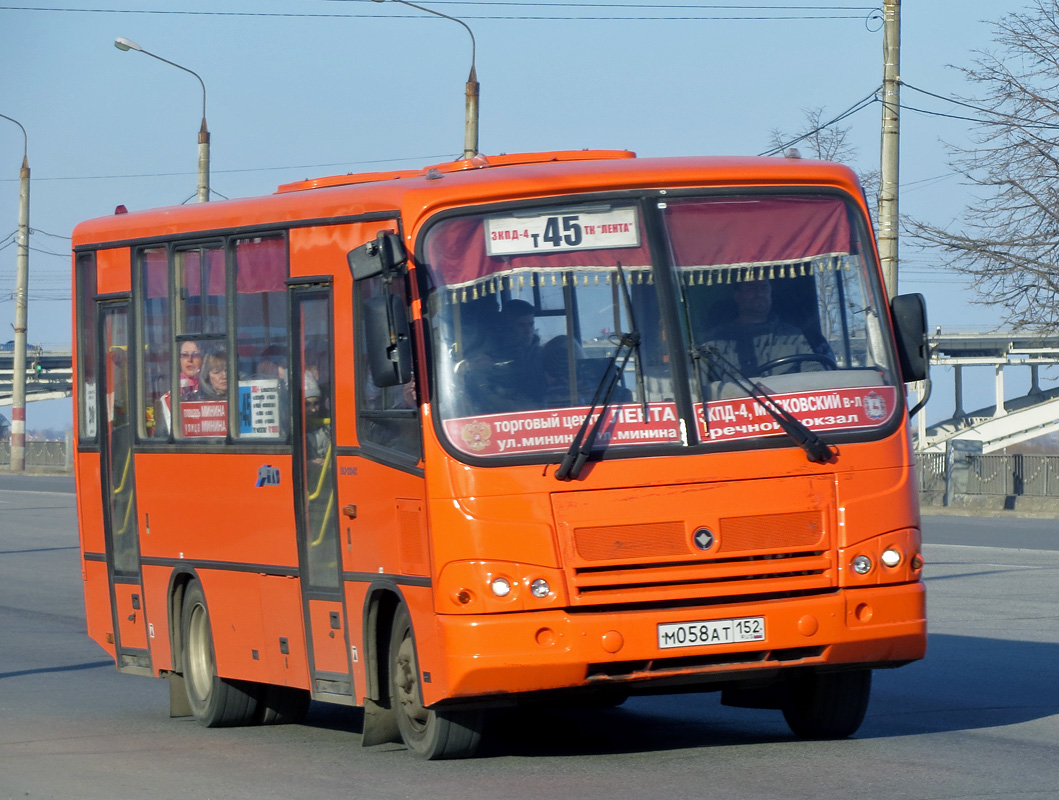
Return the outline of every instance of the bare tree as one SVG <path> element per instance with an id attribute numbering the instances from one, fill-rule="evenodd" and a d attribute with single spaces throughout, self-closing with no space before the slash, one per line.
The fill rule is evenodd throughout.
<path id="1" fill-rule="evenodd" d="M 789 152 L 788 143 L 795 142 L 799 152 L 816 159 L 841 163 L 853 166 L 857 156 L 857 149 L 850 141 L 850 128 L 826 123 L 822 107 L 803 109 L 803 124 L 797 133 L 791 135 L 774 128 L 770 133 L 770 142 L 775 152 Z M 868 206 L 874 220 L 878 202 L 879 181 L 879 170 L 866 171 L 857 171 L 862 188 L 868 201 Z"/>
<path id="2" fill-rule="evenodd" d="M 1025 11 L 1012 13 L 993 23 L 995 51 L 978 53 L 973 65 L 959 70 L 982 90 L 978 99 L 961 98 L 983 111 L 973 134 L 975 147 L 949 146 L 951 166 L 971 184 L 973 198 L 957 221 L 947 228 L 912 219 L 904 219 L 905 230 L 924 246 L 941 250 L 944 266 L 971 277 L 980 304 L 1004 308 L 1007 324 L 1046 331 L 1059 329 L 1059 0 L 1034 0 Z"/>

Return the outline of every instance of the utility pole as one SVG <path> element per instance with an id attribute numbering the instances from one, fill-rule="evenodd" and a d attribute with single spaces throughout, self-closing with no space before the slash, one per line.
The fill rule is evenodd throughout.
<path id="1" fill-rule="evenodd" d="M 463 159 L 470 159 L 478 155 L 479 133 L 479 118 L 478 114 L 480 85 L 477 80 L 475 63 L 476 57 L 476 43 L 474 35 L 469 26 L 462 20 L 406 0 L 391 0 L 404 5 L 446 19 L 456 22 L 465 28 L 470 36 L 472 44 L 472 54 L 470 71 L 465 89 L 465 130 Z M 377 2 L 384 2 L 387 0 L 373 0 Z"/>
<path id="2" fill-rule="evenodd" d="M 898 235 L 899 231 L 898 186 L 899 176 L 900 28 L 900 0 L 883 0 L 883 44 L 884 66 L 882 92 L 881 160 L 880 165 L 881 180 L 878 214 L 879 228 L 877 235 L 879 252 L 885 285 L 889 297 L 896 296 L 898 289 Z"/>
<path id="3" fill-rule="evenodd" d="M 12 406 L 10 472 L 25 472 L 25 447 L 26 439 L 25 416 L 27 309 L 28 281 L 30 167 L 28 163 L 28 137 L 24 128 L 18 121 L 1 114 L 3 118 L 15 123 L 22 131 L 24 139 L 24 155 L 20 173 L 19 214 L 17 240 L 14 340 L 12 388 Z"/>
<path id="4" fill-rule="evenodd" d="M 123 52 L 132 51 L 139 52 L 177 68 L 194 76 L 199 82 L 202 89 L 202 118 L 198 135 L 198 171 L 197 202 L 208 202 L 210 191 L 210 135 L 207 124 L 206 115 L 206 89 L 203 79 L 197 73 L 190 69 L 146 50 L 136 43 L 124 37 L 117 37 L 114 43 L 115 47 Z"/>

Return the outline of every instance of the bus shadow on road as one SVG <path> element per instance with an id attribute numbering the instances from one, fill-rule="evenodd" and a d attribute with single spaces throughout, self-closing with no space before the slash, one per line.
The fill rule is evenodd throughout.
<path id="1" fill-rule="evenodd" d="M 929 634 L 927 656 L 924 660 L 895 671 L 876 671 L 873 701 L 859 737 L 914 735 L 926 733 L 984 729 L 1033 721 L 1059 713 L 1059 643 L 941 634 Z M 1042 619 L 1042 630 L 1054 625 L 1054 618 Z"/>
<path id="2" fill-rule="evenodd" d="M 926 659 L 896 670 L 875 670 L 872 700 L 865 721 L 853 739 L 866 740 L 992 728 L 1028 722 L 1059 713 L 1059 644 L 932 633 Z M 479 757 L 544 757 L 600 755 L 796 742 L 780 711 L 722 707 L 718 692 L 632 697 L 621 706 L 606 708 L 559 704 L 529 704 L 516 708 L 490 712 Z M 363 710 L 314 703 L 306 724 L 324 729 L 362 733 Z"/>

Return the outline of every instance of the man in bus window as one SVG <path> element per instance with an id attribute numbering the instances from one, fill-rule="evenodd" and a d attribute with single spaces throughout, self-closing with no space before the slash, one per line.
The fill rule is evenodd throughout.
<path id="1" fill-rule="evenodd" d="M 523 300 L 508 300 L 498 316 L 499 324 L 477 353 L 469 353 L 467 360 L 457 367 L 458 373 L 463 373 L 466 387 L 476 413 L 493 413 L 540 408 L 543 400 L 543 384 L 541 370 L 541 343 L 535 327 L 535 310 L 533 305 Z"/>
<path id="2" fill-rule="evenodd" d="M 801 330 L 780 320 L 772 311 L 772 284 L 768 279 L 743 280 L 734 285 L 732 295 L 735 308 L 734 319 L 720 324 L 710 330 L 706 337 L 708 346 L 717 350 L 721 358 L 740 369 L 747 377 L 756 377 L 764 374 L 773 375 L 823 369 L 823 365 L 817 361 L 794 360 L 763 370 L 770 362 L 798 355 L 813 355 L 814 351 Z M 715 364 L 711 369 L 711 379 L 721 379 L 720 371 Z"/>

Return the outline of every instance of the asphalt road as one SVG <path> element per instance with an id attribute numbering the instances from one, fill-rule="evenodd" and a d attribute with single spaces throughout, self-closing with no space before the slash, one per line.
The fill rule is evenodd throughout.
<path id="1" fill-rule="evenodd" d="M 927 659 L 899 670 L 877 673 L 873 701 L 861 731 L 850 741 L 817 743 L 794 740 L 778 712 L 724 708 L 711 694 L 632 699 L 616 710 L 566 711 L 544 709 L 497 718 L 482 758 L 459 762 L 420 763 L 396 746 L 361 749 L 357 712 L 315 703 L 304 725 L 208 730 L 187 719 L 169 720 L 166 682 L 117 674 L 103 651 L 85 636 L 73 497 L 59 478 L 2 478 L 0 482 L 0 800 L 59 798 L 130 800 L 377 798 L 584 800 L 627 798 L 832 798 L 850 799 L 1059 798 L 1059 550 L 1048 534 L 1059 538 L 1059 521 L 924 516 L 931 634 Z"/>

